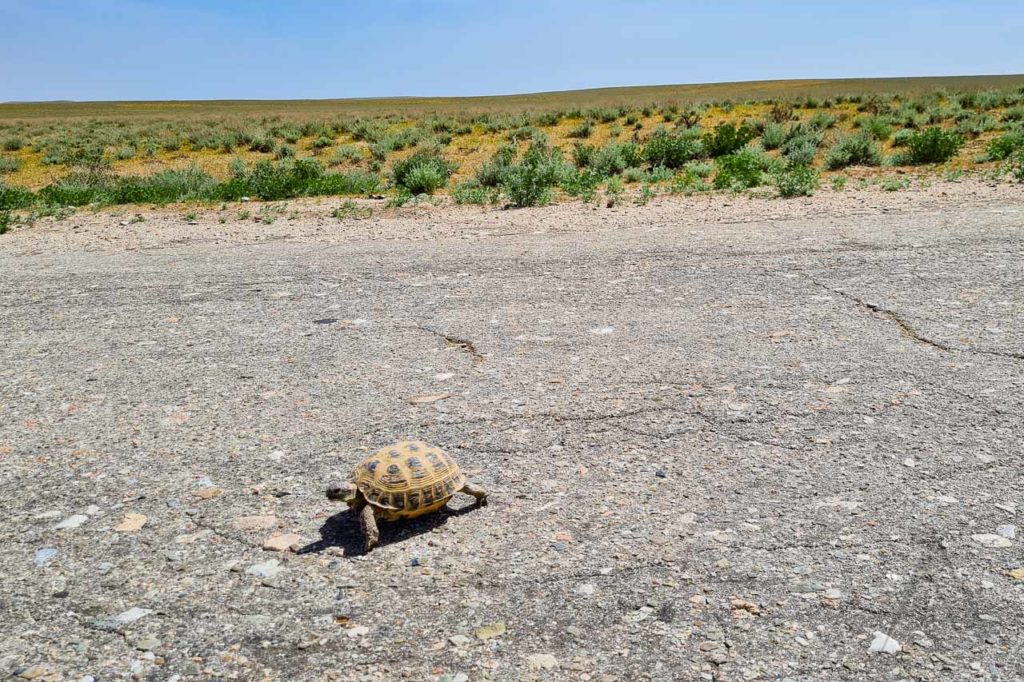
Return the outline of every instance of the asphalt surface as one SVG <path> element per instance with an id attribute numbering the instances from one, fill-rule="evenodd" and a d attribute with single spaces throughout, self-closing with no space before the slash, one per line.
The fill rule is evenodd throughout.
<path id="1" fill-rule="evenodd" d="M 25 248 L 25 238 L 0 243 L 0 631 L 0 673 L 30 679 L 309 679 L 876 680 L 1024 679 L 1024 485 L 1024 200 L 963 206 L 952 198 L 943 205 L 872 215 L 632 226 L 631 208 L 620 212 L 616 229 L 501 233 L 410 239 L 287 240 L 256 244 L 179 243 L 129 251 Z M 361 557 L 355 519 L 322 495 L 322 481 L 387 443 L 408 437 L 445 447 L 491 495 L 489 507 L 463 510 L 382 527 L 382 546 Z M 267 552 L 264 542 L 290 532 L 294 551 Z"/>

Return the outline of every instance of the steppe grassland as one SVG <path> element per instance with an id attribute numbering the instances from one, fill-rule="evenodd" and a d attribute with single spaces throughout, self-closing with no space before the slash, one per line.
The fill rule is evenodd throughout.
<path id="1" fill-rule="evenodd" d="M 782 196 L 812 193 L 822 178 L 868 180 L 900 173 L 1024 172 L 1024 76 L 774 82 L 626 88 L 482 98 L 353 100 L 276 102 L 151 102 L 0 104 L 0 210 L 99 203 L 158 203 L 183 200 L 232 200 L 244 195 L 267 200 L 319 194 L 362 194 L 387 190 L 398 204 L 418 195 L 448 192 L 459 202 L 533 205 L 566 195 L 592 201 L 602 187 L 612 201 L 626 187 L 642 188 L 641 197 L 661 191 L 690 192 L 775 185 Z"/>

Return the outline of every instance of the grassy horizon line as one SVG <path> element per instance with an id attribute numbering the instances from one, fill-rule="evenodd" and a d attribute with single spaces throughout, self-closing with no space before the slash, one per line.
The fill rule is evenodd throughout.
<path id="1" fill-rule="evenodd" d="M 418 110 L 447 111 L 478 111 L 489 110 L 516 111 L 563 106 L 591 106 L 664 102 L 693 104 L 717 100 L 748 100 L 835 96 L 849 94 L 918 94 L 946 89 L 968 91 L 1024 86 L 1024 74 L 993 74 L 985 75 L 888 77 L 878 78 L 813 78 L 674 84 L 615 86 L 580 89 L 492 95 L 455 96 L 405 96 L 311 99 L 111 100 L 0 101 L 0 119 L 8 119 L 89 116 L 164 116 L 176 114 L 254 114 L 299 113 L 342 113 L 365 114 L 387 111 Z"/>

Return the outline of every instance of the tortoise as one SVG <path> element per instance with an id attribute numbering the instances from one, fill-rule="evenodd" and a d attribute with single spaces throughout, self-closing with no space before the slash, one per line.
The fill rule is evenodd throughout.
<path id="1" fill-rule="evenodd" d="M 345 502 L 358 513 L 367 553 L 378 544 L 379 537 L 377 520 L 392 521 L 416 517 L 436 511 L 445 506 L 454 493 L 459 492 L 475 497 L 477 506 L 487 505 L 487 492 L 469 483 L 456 462 L 445 452 L 422 441 L 402 441 L 383 448 L 359 463 L 348 480 L 334 479 L 327 485 L 326 494 L 328 499 Z"/>

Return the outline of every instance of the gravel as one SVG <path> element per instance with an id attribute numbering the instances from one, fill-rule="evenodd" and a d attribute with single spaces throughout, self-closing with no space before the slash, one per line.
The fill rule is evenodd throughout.
<path id="1" fill-rule="evenodd" d="M 719 195 L 608 209 L 577 205 L 518 211 L 424 208 L 342 223 L 325 218 L 330 201 L 295 203 L 300 218 L 264 226 L 217 223 L 217 211 L 201 213 L 194 227 L 167 210 L 125 227 L 115 213 L 88 212 L 0 237 L 0 534 L 6 539 L 0 558 L 0 673 L 25 679 L 509 680 L 763 679 L 826 680 L 1024 678 L 1024 572 L 1019 538 L 1024 430 L 1024 195 L 1019 187 L 939 183 L 922 192 L 831 194 L 788 202 Z M 492 497 L 484 509 L 459 496 L 449 512 L 381 528 L 381 546 L 364 556 L 354 516 L 322 495 L 324 481 L 386 443 L 416 437 L 445 447 Z"/>

